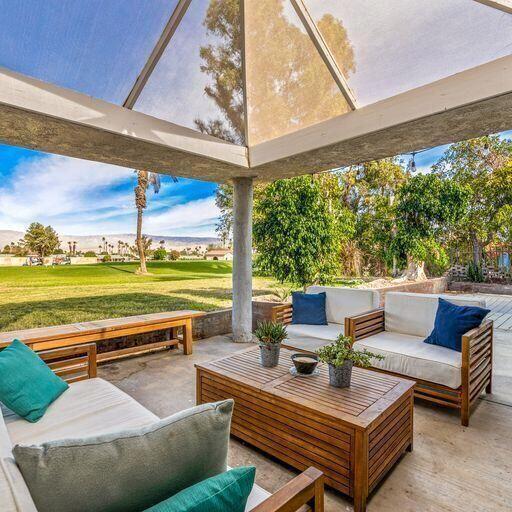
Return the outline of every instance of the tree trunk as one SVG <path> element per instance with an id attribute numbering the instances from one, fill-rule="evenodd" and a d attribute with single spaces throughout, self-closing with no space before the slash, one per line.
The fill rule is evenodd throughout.
<path id="1" fill-rule="evenodd" d="M 143 212 L 142 208 L 138 208 L 137 215 L 137 228 L 136 241 L 140 260 L 140 264 L 138 270 L 137 268 L 137 273 L 142 274 L 147 274 L 147 270 L 145 253 L 144 246 L 142 238 L 142 222 Z"/>
<path id="2" fill-rule="evenodd" d="M 138 183 L 135 189 L 135 201 L 137 209 L 137 226 L 136 243 L 138 250 L 140 261 L 140 265 L 136 272 L 139 274 L 147 274 L 147 271 L 144 244 L 142 238 L 142 225 L 143 211 L 146 206 L 146 192 L 149 182 L 149 175 L 148 171 L 138 171 L 137 175 L 138 179 Z"/>
<path id="3" fill-rule="evenodd" d="M 419 281 L 428 280 L 424 270 L 425 262 L 420 262 L 414 261 L 412 257 L 407 256 L 407 267 L 402 275 L 402 277 L 410 280 Z"/>
<path id="4" fill-rule="evenodd" d="M 475 266 L 481 266 L 481 250 L 479 242 L 476 236 L 474 234 L 472 237 L 472 244 L 473 262 Z"/>

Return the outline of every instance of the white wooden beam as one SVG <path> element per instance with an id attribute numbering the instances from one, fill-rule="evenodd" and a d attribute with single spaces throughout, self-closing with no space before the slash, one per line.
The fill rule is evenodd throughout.
<path id="1" fill-rule="evenodd" d="M 477 2 L 485 5 L 492 8 L 497 9 L 509 14 L 512 14 L 512 0 L 473 0 Z"/>
<path id="2" fill-rule="evenodd" d="M 309 167 L 309 172 L 325 169 L 327 164 L 333 168 L 349 161 L 363 161 L 364 156 L 372 153 L 367 149 L 363 152 L 356 139 L 379 133 L 385 138 L 386 132 L 396 128 L 403 127 L 414 121 L 429 119 L 438 121 L 429 125 L 430 133 L 414 133 L 406 128 L 397 140 L 403 147 L 394 153 L 390 152 L 385 156 L 433 145 L 433 141 L 454 141 L 453 137 L 475 136 L 485 129 L 488 133 L 512 128 L 512 113 L 509 104 L 512 93 L 512 59 L 511 55 L 451 76 L 334 118 L 249 148 L 251 167 L 259 174 L 263 174 L 267 168 L 281 166 L 282 174 L 292 163 L 298 167 L 293 173 L 302 174 Z M 501 96 L 503 105 L 499 114 L 491 109 L 486 113 L 485 109 L 477 109 L 478 105 L 490 104 L 493 98 L 492 108 L 498 103 Z M 450 121 L 451 112 L 455 120 L 458 111 L 462 112 L 463 107 L 467 113 L 467 118 L 459 118 L 459 126 L 454 126 Z M 387 146 L 392 151 L 396 146 L 390 137 Z M 353 141 L 353 148 L 351 152 L 349 141 Z M 375 150 L 375 157 L 383 152 Z"/>
<path id="3" fill-rule="evenodd" d="M 0 67 L 0 138 L 4 143 L 38 149 L 49 152 L 137 168 L 150 168 L 154 171 L 215 181 L 224 181 L 234 176 L 248 175 L 247 149 L 190 129 L 137 112 L 79 93 L 37 80 Z"/>
<path id="4" fill-rule="evenodd" d="M 302 0 L 290 0 L 297 14 L 301 20 L 308 34 L 315 46 L 325 64 L 346 100 L 352 110 L 357 109 L 357 101 L 347 81 L 339 67 L 327 44 Z"/>
<path id="5" fill-rule="evenodd" d="M 166 48 L 174 34 L 179 24 L 187 10 L 190 4 L 191 0 L 179 0 L 174 10 L 165 27 L 146 63 L 138 77 L 128 96 L 123 104 L 124 107 L 132 109 L 135 104 L 143 89 Z"/>

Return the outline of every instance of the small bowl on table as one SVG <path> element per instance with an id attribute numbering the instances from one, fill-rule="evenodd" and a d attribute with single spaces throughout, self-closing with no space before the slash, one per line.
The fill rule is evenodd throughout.
<path id="1" fill-rule="evenodd" d="M 298 374 L 303 375 L 312 375 L 317 367 L 319 361 L 317 356 L 313 354 L 295 353 L 291 357 L 293 363 Z"/>

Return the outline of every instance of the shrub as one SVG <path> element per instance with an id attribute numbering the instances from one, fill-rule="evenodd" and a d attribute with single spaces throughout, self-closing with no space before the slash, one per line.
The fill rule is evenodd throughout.
<path id="1" fill-rule="evenodd" d="M 483 271 L 481 266 L 473 262 L 470 262 L 468 266 L 467 275 L 469 281 L 474 282 L 480 283 L 484 281 Z"/>
<path id="2" fill-rule="evenodd" d="M 169 256 L 172 261 L 175 261 L 179 259 L 180 257 L 180 252 L 176 250 L 171 250 Z"/>
<path id="3" fill-rule="evenodd" d="M 159 248 L 155 250 L 153 254 L 153 259 L 156 260 L 162 261 L 167 259 L 167 251 L 163 248 Z"/>
<path id="4" fill-rule="evenodd" d="M 104 254 L 102 258 L 103 262 L 111 262 L 112 260 L 112 258 L 110 254 Z"/>
<path id="5" fill-rule="evenodd" d="M 322 347 L 316 351 L 320 361 L 335 367 L 341 367 L 347 360 L 352 361 L 354 365 L 361 367 L 370 367 L 372 359 L 384 359 L 384 357 L 370 352 L 365 349 L 362 351 L 354 350 L 352 347 L 352 342 L 351 338 L 340 334 L 332 344 Z"/>
<path id="6" fill-rule="evenodd" d="M 96 253 L 93 251 L 87 251 L 84 253 L 84 257 L 96 257 Z"/>

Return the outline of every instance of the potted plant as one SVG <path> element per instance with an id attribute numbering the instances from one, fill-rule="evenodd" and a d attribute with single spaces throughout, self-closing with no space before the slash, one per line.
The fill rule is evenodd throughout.
<path id="1" fill-rule="evenodd" d="M 360 351 L 352 349 L 352 338 L 340 334 L 332 344 L 322 347 L 316 351 L 320 361 L 328 364 L 329 372 L 329 384 L 335 387 L 350 387 L 352 369 L 353 365 L 361 367 L 367 367 L 371 366 L 371 359 L 377 359 L 381 360 L 385 357 L 370 352 L 366 350 Z"/>
<path id="2" fill-rule="evenodd" d="M 260 323 L 255 331 L 255 335 L 259 341 L 261 364 L 265 367 L 274 367 L 278 365 L 281 342 L 287 338 L 287 334 L 286 327 L 282 324 L 268 321 Z"/>

